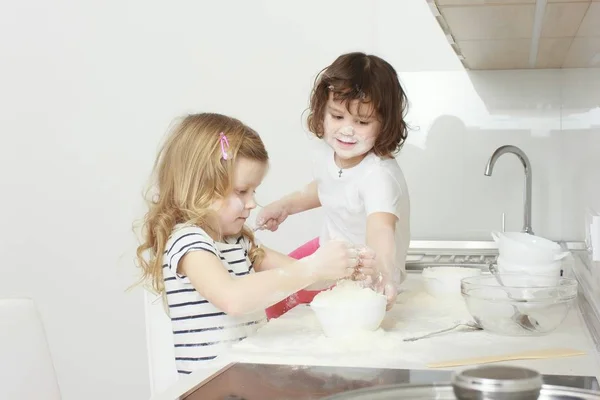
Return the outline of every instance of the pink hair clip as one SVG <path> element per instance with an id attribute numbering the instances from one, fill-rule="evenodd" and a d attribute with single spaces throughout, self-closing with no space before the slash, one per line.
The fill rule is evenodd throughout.
<path id="1" fill-rule="evenodd" d="M 229 143 L 227 138 L 223 132 L 221 132 L 220 135 L 220 143 L 222 155 L 222 157 L 224 160 L 228 160 L 228 156 L 227 151 L 229 148 Z"/>

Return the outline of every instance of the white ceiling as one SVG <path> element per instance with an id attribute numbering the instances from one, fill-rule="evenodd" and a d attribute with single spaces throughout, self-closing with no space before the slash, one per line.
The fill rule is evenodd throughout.
<path id="1" fill-rule="evenodd" d="M 466 68 L 475 70 L 545 68 L 587 68 L 600 67 L 600 0 L 428 0 L 431 10 L 450 43 Z"/>

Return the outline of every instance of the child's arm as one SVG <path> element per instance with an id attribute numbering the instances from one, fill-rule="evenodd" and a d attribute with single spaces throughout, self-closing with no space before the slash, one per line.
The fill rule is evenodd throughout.
<path id="1" fill-rule="evenodd" d="M 377 271 L 381 273 L 381 282 L 376 282 L 381 286 L 387 298 L 388 303 L 387 310 L 391 309 L 396 300 L 397 294 L 396 286 L 402 282 L 405 272 L 395 265 L 396 261 L 395 225 L 398 218 L 394 214 L 382 212 L 377 212 L 367 216 L 367 227 L 366 240 L 367 246 L 375 252 L 376 256 L 375 264 Z"/>
<path id="2" fill-rule="evenodd" d="M 298 261 L 297 260 L 271 249 L 261 246 L 265 252 L 265 256 L 259 265 L 254 265 L 254 270 L 258 272 L 270 270 L 278 268 L 284 268 Z M 352 277 L 355 279 L 364 279 L 368 276 L 372 276 L 375 272 L 377 270 L 375 266 L 375 254 L 374 253 L 365 253 L 361 255 L 362 266 L 361 266 L 359 271 L 355 271 L 359 274 Z M 315 290 L 320 290 L 331 286 L 336 281 L 316 281 L 302 289 Z M 307 256 L 304 260 L 309 260 L 311 256 Z M 359 257 L 357 252 L 357 258 Z"/>
<path id="3" fill-rule="evenodd" d="M 368 247 L 374 251 L 376 255 L 376 269 L 380 272 L 390 281 L 398 281 L 395 283 L 400 283 L 403 273 L 396 264 L 396 253 L 395 228 L 398 218 L 394 214 L 383 212 L 377 212 L 369 215 L 367 219 L 366 242 Z"/>
<path id="4" fill-rule="evenodd" d="M 317 181 L 312 181 L 301 190 L 290 194 L 280 200 L 286 208 L 288 215 L 292 215 L 319 207 L 321 206 L 318 196 L 318 186 Z"/>
<path id="5" fill-rule="evenodd" d="M 259 265 L 253 265 L 256 272 L 264 271 L 279 268 L 283 268 L 297 261 L 291 257 L 268 248 L 261 246 L 265 252 L 265 256 Z M 302 288 L 308 290 L 322 290 L 328 288 L 336 282 L 329 279 L 329 281 L 320 281 L 314 282 L 309 285 Z M 374 267 L 369 269 L 371 274 L 373 274 Z"/>
<path id="6" fill-rule="evenodd" d="M 261 247 L 264 251 L 265 255 L 259 265 L 255 264 L 253 269 L 257 272 L 260 272 L 274 269 L 287 267 L 297 261 L 291 257 L 261 245 Z"/>
<path id="7" fill-rule="evenodd" d="M 294 192 L 264 207 L 257 216 L 256 223 L 261 228 L 276 231 L 281 223 L 290 215 L 313 209 L 321 206 L 317 190 L 318 186 L 316 180 L 312 182 L 299 191 Z"/>
<path id="8" fill-rule="evenodd" d="M 372 171 L 362 184 L 362 196 L 367 214 L 366 244 L 376 253 L 376 265 L 378 270 L 382 275 L 382 279 L 379 283 L 383 288 L 388 299 L 388 309 L 393 306 L 397 293 L 396 287 L 403 281 L 405 274 L 403 265 L 397 265 L 398 261 L 396 257 L 399 243 L 396 243 L 396 226 L 402 214 L 399 209 L 399 205 L 403 198 L 409 194 L 403 192 L 402 188 L 392 171 L 380 168 Z"/>
<path id="9" fill-rule="evenodd" d="M 314 257 L 306 260 L 295 261 L 281 268 L 271 269 L 237 278 L 233 278 L 223 266 L 220 260 L 213 254 L 207 251 L 196 251 L 187 253 L 179 262 L 178 271 L 188 277 L 196 290 L 204 297 L 218 308 L 231 315 L 241 315 L 264 309 L 319 280 L 339 279 L 352 275 L 356 262 L 355 255 L 346 243 L 338 242 L 329 242 L 318 250 Z"/>

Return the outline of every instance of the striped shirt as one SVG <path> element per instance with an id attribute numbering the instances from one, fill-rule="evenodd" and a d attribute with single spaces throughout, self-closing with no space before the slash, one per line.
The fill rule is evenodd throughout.
<path id="1" fill-rule="evenodd" d="M 266 321 L 264 311 L 236 317 L 230 316 L 206 300 L 192 285 L 188 277 L 177 272 L 178 263 L 188 251 L 207 251 L 219 258 L 224 268 L 235 278 L 254 273 L 248 254 L 251 243 L 243 236 L 229 239 L 225 242 L 216 242 L 200 227 L 189 225 L 176 225 L 167 243 L 163 261 L 163 275 L 168 306 L 173 329 L 176 365 L 179 373 L 188 374 L 204 362 L 215 358 L 226 350 L 233 344 L 245 338 L 256 331 Z"/>

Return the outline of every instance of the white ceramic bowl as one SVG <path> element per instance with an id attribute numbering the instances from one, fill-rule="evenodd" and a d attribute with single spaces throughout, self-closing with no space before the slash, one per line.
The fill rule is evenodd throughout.
<path id="1" fill-rule="evenodd" d="M 442 266 L 440 267 L 431 267 L 425 268 L 422 272 L 423 285 L 426 292 L 432 296 L 439 298 L 451 296 L 456 297 L 460 297 L 461 293 L 461 280 L 466 277 L 479 276 L 482 271 L 478 268 L 466 267 Z"/>
<path id="2" fill-rule="evenodd" d="M 553 261 L 549 263 L 541 264 L 537 264 L 517 263 L 506 260 L 501 256 L 497 259 L 498 271 L 501 273 L 520 273 L 530 275 L 546 275 L 559 277 L 562 269 L 562 261 Z"/>
<path id="3" fill-rule="evenodd" d="M 374 331 L 379 328 L 385 316 L 387 303 L 387 299 L 384 295 L 373 292 L 368 295 L 360 295 L 353 298 L 348 297 L 344 302 L 337 302 L 321 301 L 323 292 L 315 296 L 310 305 L 316 316 L 322 328 L 325 335 L 329 337 L 335 337 L 350 336 L 357 333 L 367 331 Z"/>
<path id="4" fill-rule="evenodd" d="M 521 232 L 495 232 L 494 234 L 506 240 L 509 245 L 514 245 L 519 244 L 523 245 L 530 246 L 543 250 L 555 252 L 560 252 L 561 248 L 559 244 L 551 240 L 542 237 Z"/>
<path id="5" fill-rule="evenodd" d="M 537 236 L 519 232 L 492 232 L 492 236 L 498 247 L 500 256 L 506 261 L 517 264 L 548 264 L 562 259 L 567 256 L 570 252 L 563 251 L 559 244 L 550 240 Z"/>

